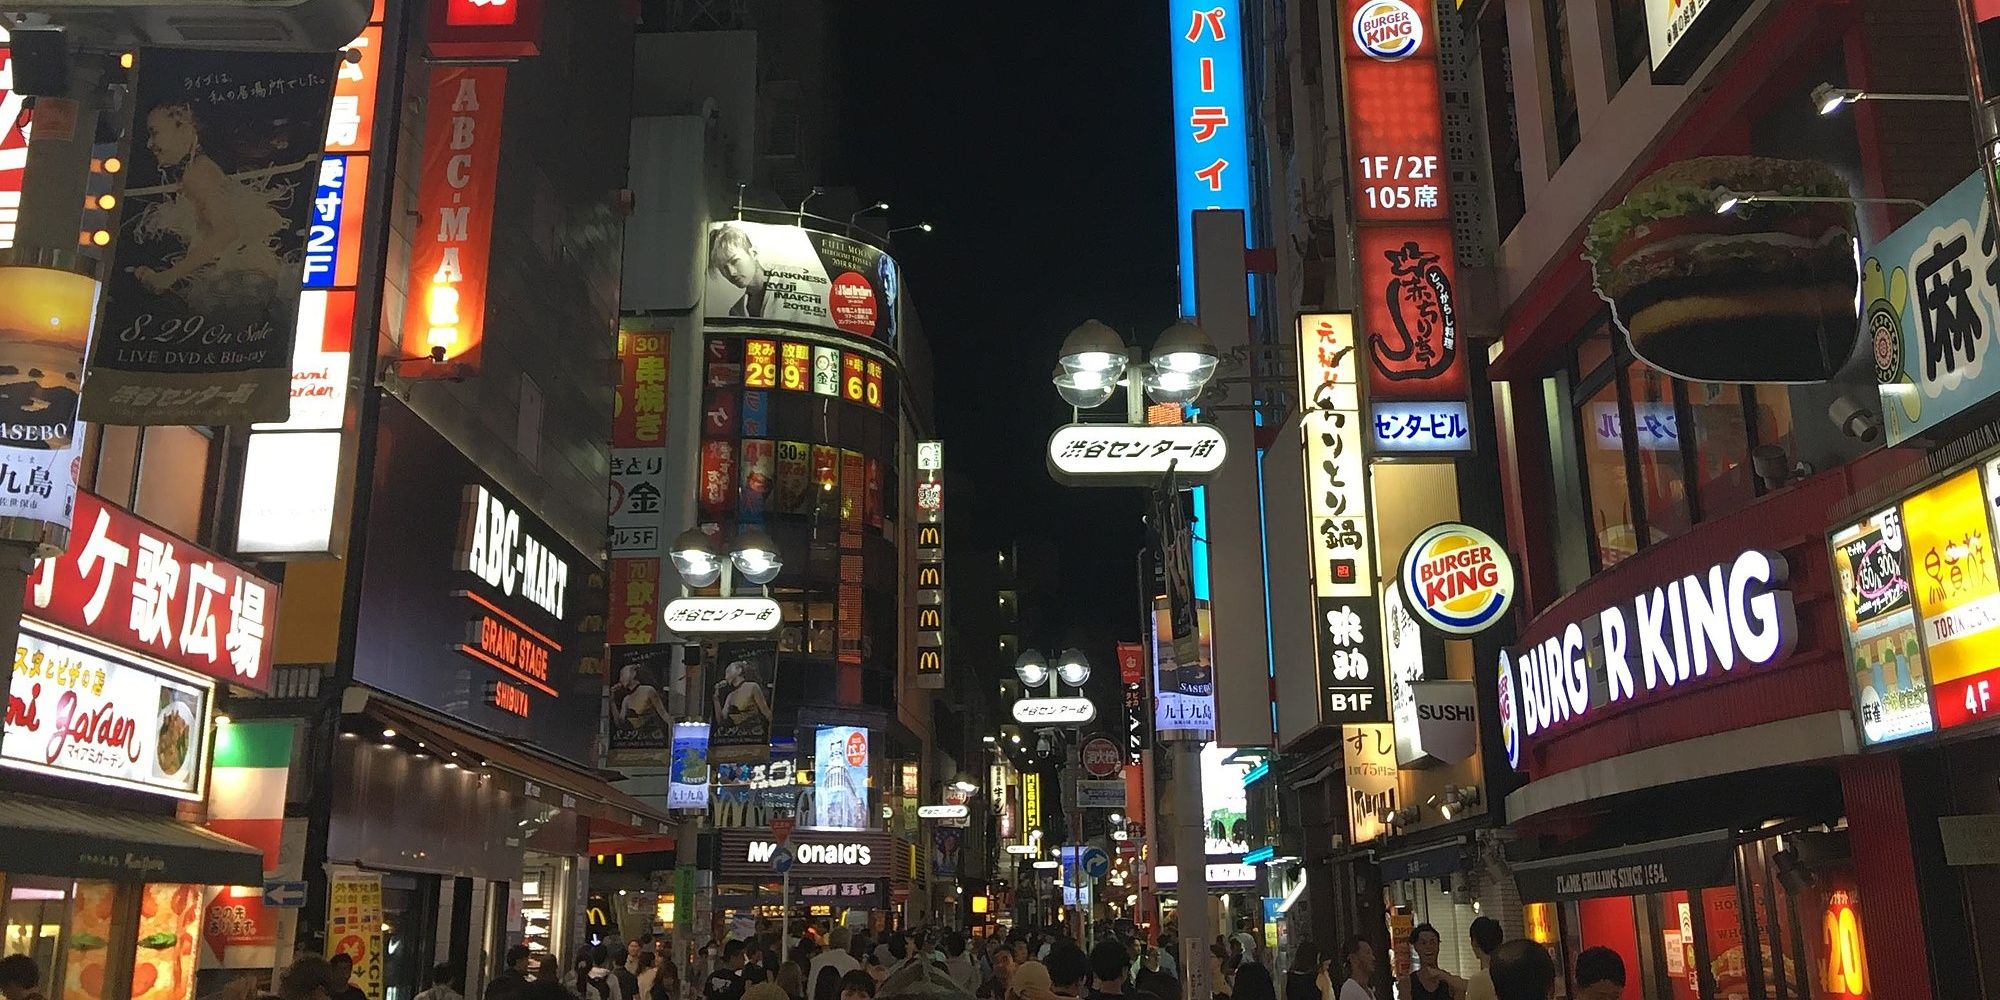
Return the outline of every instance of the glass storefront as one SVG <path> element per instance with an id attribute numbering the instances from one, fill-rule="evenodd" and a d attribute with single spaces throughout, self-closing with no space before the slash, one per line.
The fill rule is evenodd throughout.
<path id="1" fill-rule="evenodd" d="M 203 886 L 179 883 L 120 884 L 109 881 L 0 874 L 0 898 L 4 898 L 4 950 L 7 955 L 25 954 L 34 959 L 41 975 L 35 990 L 54 1000 L 188 1000 L 193 997 L 201 927 Z"/>

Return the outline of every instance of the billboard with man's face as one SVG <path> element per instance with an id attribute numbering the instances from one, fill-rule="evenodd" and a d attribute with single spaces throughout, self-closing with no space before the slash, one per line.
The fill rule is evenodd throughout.
<path id="1" fill-rule="evenodd" d="M 731 220 L 711 225 L 709 236 L 709 262 L 706 274 L 705 315 L 710 321 L 763 320 L 834 330 L 894 345 L 897 333 L 900 277 L 893 259 L 873 246 L 847 237 L 789 226 Z"/>

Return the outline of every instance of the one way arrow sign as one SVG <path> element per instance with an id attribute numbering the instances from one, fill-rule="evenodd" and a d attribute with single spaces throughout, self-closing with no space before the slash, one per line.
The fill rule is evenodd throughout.
<path id="1" fill-rule="evenodd" d="M 263 902 L 267 907 L 278 908 L 301 908 L 305 905 L 307 897 L 307 883 L 303 881 L 266 881 L 263 890 Z"/>

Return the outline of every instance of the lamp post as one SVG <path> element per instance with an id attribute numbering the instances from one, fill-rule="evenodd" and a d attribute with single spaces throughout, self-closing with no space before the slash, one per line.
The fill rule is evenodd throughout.
<path id="1" fill-rule="evenodd" d="M 1126 424 L 1145 424 L 1144 401 L 1185 404 L 1198 400 L 1214 375 L 1220 358 L 1211 337 L 1199 326 L 1184 319 L 1161 332 L 1150 355 L 1127 343 L 1114 329 L 1092 319 L 1075 328 L 1065 340 L 1052 380 L 1060 396 L 1078 411 L 1100 407 L 1121 387 L 1125 390 Z M 1185 734 L 1176 741 L 1173 796 L 1176 801 L 1176 856 L 1180 873 L 1178 897 L 1195 902 L 1179 907 L 1182 952 L 1192 957 L 1185 983 L 1190 996 L 1206 996 L 1199 957 L 1205 953 L 1209 930 L 1206 906 L 1205 843 L 1200 778 L 1200 739 Z M 1100 485 L 1122 485 L 1120 480 L 1107 476 Z M 1172 465 L 1162 483 L 1175 484 Z"/>
<path id="2" fill-rule="evenodd" d="M 1046 686 L 1048 698 L 1060 698 L 1063 685 L 1080 690 L 1091 677 L 1091 667 L 1087 657 L 1078 649 L 1071 647 L 1060 651 L 1053 664 L 1038 651 L 1030 650 L 1021 654 L 1015 665 L 1016 676 L 1029 691 Z M 1081 847 L 1082 843 L 1080 824 L 1066 821 L 1066 845 L 1075 844 L 1070 863 L 1061 869 L 1062 888 L 1069 889 L 1069 871 L 1076 870 L 1076 891 L 1079 929 L 1087 946 L 1090 914 L 1082 899 Z M 1061 734 L 1065 777 L 1070 777 L 1074 769 L 1068 766 L 1073 748 L 1078 742 L 1072 733 Z M 1070 791 L 1059 791 L 1060 806 L 1065 816 L 1069 815 L 1074 796 Z M 1089 721 L 1086 717 L 1073 725 Z"/>
<path id="3" fill-rule="evenodd" d="M 781 612 L 768 595 L 768 585 L 780 575 L 784 563 L 768 533 L 754 526 L 739 529 L 726 553 L 712 536 L 698 528 L 690 528 L 675 538 L 669 558 L 682 582 L 682 595 L 662 612 L 668 630 L 700 642 L 705 649 L 712 649 L 712 641 L 721 637 L 765 635 L 779 627 Z M 699 810 L 683 819 L 676 834 L 676 867 L 692 867 L 707 810 Z M 685 962 L 694 943 L 692 921 L 675 920 L 674 950 Z M 760 597 L 748 599 L 734 597 L 737 577 L 759 590 Z M 718 596 L 691 596 L 690 592 L 718 584 Z M 695 675 L 686 683 L 690 693 L 701 691 L 704 678 Z M 784 912 L 789 920 L 789 877 L 787 873 Z"/>

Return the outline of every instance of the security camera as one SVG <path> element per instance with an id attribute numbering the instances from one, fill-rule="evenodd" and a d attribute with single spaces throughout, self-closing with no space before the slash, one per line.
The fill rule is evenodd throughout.
<path id="1" fill-rule="evenodd" d="M 1790 458 L 1782 447 L 1774 444 L 1765 444 L 1752 449 L 1751 458 L 1754 473 L 1767 489 L 1778 489 L 1791 480 L 1794 470 Z"/>
<path id="2" fill-rule="evenodd" d="M 1843 395 L 1835 398 L 1828 408 L 1828 417 L 1845 435 L 1863 442 L 1873 442 L 1881 436 L 1882 422 L 1878 415 L 1847 396 Z"/>

